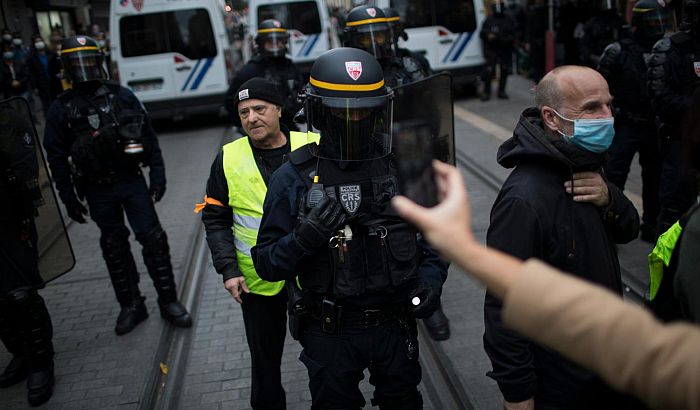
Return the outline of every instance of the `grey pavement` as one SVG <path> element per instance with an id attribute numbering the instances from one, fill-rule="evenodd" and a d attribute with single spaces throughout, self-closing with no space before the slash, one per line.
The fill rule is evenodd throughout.
<path id="1" fill-rule="evenodd" d="M 46 287 L 42 292 L 53 319 L 55 333 L 57 385 L 54 397 L 41 408 L 66 409 L 139 408 L 152 371 L 158 364 L 155 359 L 164 327 L 168 325 L 159 317 L 154 290 L 142 264 L 139 245 L 132 241 L 132 249 L 141 274 L 141 285 L 151 317 L 126 336 L 116 337 L 113 328 L 119 310 L 100 252 L 98 227 L 91 223 L 85 225 L 71 224 L 69 232 L 78 261 L 74 270 Z M 165 363 L 178 372 L 177 389 L 169 400 L 171 409 L 249 409 L 250 385 L 250 357 L 246 343 L 240 307 L 223 288 L 220 276 L 214 272 L 208 252 L 194 313 L 195 321 L 192 330 L 177 329 L 176 337 L 187 340 L 181 362 Z M 192 213 L 193 204 L 200 201 L 211 162 L 222 141 L 223 126 L 200 124 L 196 126 L 178 124 L 160 132 L 168 179 L 168 191 L 157 207 L 163 225 L 169 237 L 176 280 L 184 276 L 185 264 L 192 245 L 192 235 L 199 226 L 199 217 Z M 450 359 L 449 365 L 470 398 L 475 409 L 500 409 L 502 399 L 494 382 L 485 375 L 491 366 L 482 348 L 484 288 L 453 266 L 443 293 L 443 307 L 451 322 L 452 338 L 437 345 Z M 525 79 L 513 76 L 509 83 L 510 100 L 493 100 L 483 103 L 472 96 L 460 96 L 456 103 L 460 115 L 455 119 L 457 147 L 475 167 L 489 171 L 493 181 L 503 181 L 509 172 L 495 163 L 496 151 L 508 129 L 512 130 L 522 109 L 532 104 L 531 84 Z M 300 345 L 288 337 L 283 358 L 283 380 L 290 409 L 310 408 L 307 371 L 298 359 Z M 497 191 L 465 170 L 473 211 L 473 227 L 478 238 L 484 240 L 489 221 L 489 213 Z M 648 245 L 636 241 L 619 249 L 625 276 L 638 278 L 642 289 Z M 25 386 L 21 384 L 0 391 L 0 408 L 27 409 Z M 639 168 L 635 165 L 630 176 L 629 190 L 640 194 Z M 373 388 L 364 380 L 360 387 L 369 402 Z M 0 346 L 0 368 L 10 360 L 9 354 Z M 440 404 L 427 402 L 426 409 L 441 409 Z"/>

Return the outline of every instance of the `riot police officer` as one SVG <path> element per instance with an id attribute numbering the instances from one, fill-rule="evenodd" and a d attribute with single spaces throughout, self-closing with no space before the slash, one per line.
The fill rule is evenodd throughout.
<path id="1" fill-rule="evenodd" d="M 229 114 L 230 119 L 233 124 L 240 127 L 241 123 L 235 103 L 236 93 L 242 84 L 254 77 L 263 77 L 276 84 L 282 96 L 283 101 L 281 122 L 291 130 L 297 130 L 296 124 L 293 120 L 294 115 L 301 109 L 301 105 L 298 101 L 298 94 L 305 82 L 303 76 L 290 59 L 286 57 L 289 34 L 280 21 L 272 19 L 268 19 L 260 22 L 255 40 L 255 54 L 235 75 L 226 94 L 225 106 Z"/>
<path id="2" fill-rule="evenodd" d="M 600 0 L 600 5 L 598 10 L 591 19 L 586 22 L 584 26 L 584 34 L 580 42 L 579 46 L 581 54 L 581 61 L 585 64 L 591 67 L 596 67 L 604 49 L 609 44 L 620 39 L 626 23 L 624 19 L 620 16 L 614 4 L 613 0 Z"/>
<path id="3" fill-rule="evenodd" d="M 0 101 L 0 195 L 3 199 L 0 203 L 0 292 L 0 338 L 12 358 L 0 377 L 0 388 L 6 388 L 27 379 L 29 405 L 36 406 L 47 401 L 52 396 L 54 383 L 54 352 L 52 340 L 52 322 L 45 303 L 37 290 L 43 287 L 45 280 L 41 275 L 39 267 L 38 234 L 35 218 L 41 211 L 43 224 L 55 230 L 52 240 L 57 241 L 66 234 L 56 206 L 50 214 L 47 196 L 52 196 L 50 184 L 43 184 L 41 178 L 46 178 L 47 172 L 39 172 L 42 165 L 39 161 L 41 151 L 32 125 L 27 103 L 22 98 Z M 68 268 L 73 266 L 72 254 Z"/>
<path id="4" fill-rule="evenodd" d="M 635 152 L 639 152 L 639 160 L 642 170 L 642 185 L 643 212 L 640 234 L 641 238 L 649 242 L 655 242 L 656 232 L 656 222 L 659 211 L 659 201 L 658 197 L 661 168 L 658 152 L 657 136 L 650 99 L 646 87 L 646 60 L 654 44 L 668 31 L 674 31 L 673 17 L 669 9 L 663 7 L 655 0 L 642 0 L 634 5 L 631 23 L 631 34 L 607 46 L 600 59 L 598 70 L 606 79 L 614 98 L 615 112 L 615 136 L 609 151 L 609 157 L 605 170 L 608 179 L 623 191 Z"/>
<path id="5" fill-rule="evenodd" d="M 481 98 L 482 102 L 490 99 L 491 95 L 491 85 L 497 64 L 499 71 L 498 98 L 503 99 L 508 99 L 509 97 L 505 91 L 508 76 L 510 72 L 512 64 L 512 60 L 517 32 L 517 25 L 514 19 L 505 12 L 505 4 L 503 0 L 493 0 L 491 7 L 491 13 L 485 20 L 479 33 L 484 45 L 484 52 L 486 59 L 486 63 L 482 76 L 482 80 L 484 87 Z"/>
<path id="6" fill-rule="evenodd" d="M 115 330 L 118 336 L 129 332 L 140 322 L 147 318 L 148 313 L 138 287 L 139 277 L 128 241 L 129 231 L 124 223 L 124 211 L 137 239 L 143 247 L 144 262 L 158 294 L 158 304 L 161 316 L 176 326 L 189 327 L 193 323 L 190 315 L 178 300 L 166 234 L 159 221 L 154 206 L 164 195 L 166 183 L 164 164 L 157 138 L 144 107 L 131 91 L 108 80 L 98 43 L 89 37 L 77 36 L 63 40 L 60 57 L 65 75 L 72 86 L 53 103 L 48 112 L 44 138 L 48 159 L 60 197 L 70 217 L 77 222 L 84 223 L 87 210 L 79 199 L 86 198 L 92 218 L 101 230 L 100 245 L 121 311 L 117 319 Z M 148 187 L 142 173 L 142 165 L 150 168 Z"/>
<path id="7" fill-rule="evenodd" d="M 660 187 L 660 208 L 658 222 L 658 233 L 663 233 L 685 213 L 696 200 L 697 190 L 697 173 L 683 159 L 683 148 L 680 140 L 683 119 L 690 107 L 693 94 L 700 86 L 700 0 L 686 0 L 684 25 L 679 32 L 658 41 L 654 46 L 648 64 L 648 87 L 657 121 L 660 143 L 660 152 L 662 160 L 662 169 Z"/>
<path id="8" fill-rule="evenodd" d="M 351 10 L 346 18 L 345 37 L 345 46 L 361 49 L 374 55 L 382 67 L 384 74 L 385 84 L 391 88 L 412 83 L 425 78 L 430 75 L 432 71 L 426 59 L 417 56 L 409 50 L 398 47 L 398 38 L 408 38 L 400 22 L 400 16 L 393 8 L 387 8 L 389 15 L 388 18 L 383 9 L 367 6 L 358 6 Z M 449 322 L 440 305 L 432 315 L 424 321 L 433 340 L 447 340 L 450 336 Z"/>
<path id="9" fill-rule="evenodd" d="M 299 339 L 304 349 L 299 357 L 308 369 L 313 408 L 360 408 L 366 403 L 357 385 L 368 367 L 375 389 L 373 404 L 383 409 L 422 409 L 422 399 L 417 387 L 421 379 L 415 317 L 427 317 L 437 308 L 448 267 L 423 240 L 418 240 L 417 231 L 397 216 L 389 201 L 397 192 L 395 170 L 390 160 L 393 93 L 385 84 L 381 67 L 371 54 L 353 48 L 339 48 L 323 53 L 314 64 L 304 100 L 308 130 L 321 135 L 319 143 L 297 149 L 272 177 L 264 204 L 257 245 L 251 250 L 256 270 L 265 281 L 290 280 L 296 274 L 304 294 L 301 311 L 306 311 Z"/>
<path id="10" fill-rule="evenodd" d="M 343 38 L 344 46 L 356 48 L 366 51 L 375 56 L 383 70 L 386 85 L 392 88 L 401 85 L 410 83 L 427 77 L 430 73 L 430 69 L 410 53 L 400 56 L 395 53 L 393 45 L 394 41 L 392 32 L 382 9 L 369 6 L 359 6 L 352 9 L 347 15 Z"/>

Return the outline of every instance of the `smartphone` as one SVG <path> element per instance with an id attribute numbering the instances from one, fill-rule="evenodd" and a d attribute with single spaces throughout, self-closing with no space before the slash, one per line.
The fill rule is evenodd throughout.
<path id="1" fill-rule="evenodd" d="M 432 164 L 432 160 L 436 158 L 435 140 L 431 126 L 417 119 L 395 123 L 392 132 L 392 145 L 396 160 L 400 193 L 422 206 L 431 207 L 438 203 L 437 192 Z"/>

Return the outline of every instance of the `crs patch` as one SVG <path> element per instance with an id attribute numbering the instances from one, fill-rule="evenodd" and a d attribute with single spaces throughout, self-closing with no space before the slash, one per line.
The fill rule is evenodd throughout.
<path id="1" fill-rule="evenodd" d="M 238 97 L 239 101 L 241 101 L 249 98 L 249 89 L 243 89 L 238 93 Z"/>
<path id="2" fill-rule="evenodd" d="M 700 61 L 696 62 L 694 62 L 694 71 L 697 76 L 700 77 Z"/>
<path id="3" fill-rule="evenodd" d="M 373 18 L 376 17 L 376 9 L 374 8 L 369 8 L 367 9 L 366 10 L 368 15 Z"/>
<path id="4" fill-rule="evenodd" d="M 86 39 L 83 37 L 77 37 L 76 39 L 79 44 L 83 46 L 86 44 Z"/>
<path id="5" fill-rule="evenodd" d="M 356 82 L 361 75 L 362 73 L 362 63 L 359 61 L 346 61 L 345 63 L 346 71 L 351 78 Z"/>
<path id="6" fill-rule="evenodd" d="M 344 186 L 339 186 L 338 189 L 339 196 L 339 200 L 344 209 L 352 216 L 359 208 L 362 198 L 360 185 L 346 185 Z"/>

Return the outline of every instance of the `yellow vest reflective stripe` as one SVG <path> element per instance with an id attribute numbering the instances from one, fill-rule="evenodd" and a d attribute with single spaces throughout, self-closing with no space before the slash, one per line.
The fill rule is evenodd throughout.
<path id="1" fill-rule="evenodd" d="M 668 267 L 675 247 L 682 231 L 682 227 L 678 221 L 660 236 L 654 248 L 648 256 L 648 260 L 650 275 L 649 296 L 649 300 L 654 300 L 663 278 L 664 268 Z"/>
<path id="2" fill-rule="evenodd" d="M 255 245 L 263 211 L 263 204 L 267 188 L 257 166 L 248 138 L 246 136 L 223 146 L 223 166 L 228 188 L 229 204 L 233 213 L 233 232 L 238 266 L 246 280 L 246 284 L 252 293 L 268 296 L 277 295 L 284 286 L 284 282 L 268 282 L 261 279 L 255 270 L 251 256 L 251 249 Z M 290 146 L 292 151 L 312 141 L 317 140 L 313 135 L 299 132 L 290 132 Z"/>

